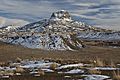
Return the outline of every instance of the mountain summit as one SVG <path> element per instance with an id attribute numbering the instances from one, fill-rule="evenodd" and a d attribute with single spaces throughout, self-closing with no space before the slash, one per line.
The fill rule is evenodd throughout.
<path id="1" fill-rule="evenodd" d="M 61 19 L 64 20 L 71 20 L 71 16 L 70 16 L 69 12 L 65 11 L 66 10 L 62 10 L 60 11 L 59 11 L 52 13 L 51 17 L 50 18 L 50 19 L 61 20 Z"/>

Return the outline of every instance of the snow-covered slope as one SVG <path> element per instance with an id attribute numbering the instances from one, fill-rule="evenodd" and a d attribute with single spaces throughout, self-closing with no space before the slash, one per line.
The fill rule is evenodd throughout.
<path id="1" fill-rule="evenodd" d="M 6 28 L 8 30 L 13 28 L 13 29 L 18 27 L 23 26 L 29 23 L 30 22 L 19 19 L 11 19 L 3 17 L 0 17 L 0 29 L 5 29 Z"/>
<path id="2" fill-rule="evenodd" d="M 51 17 L 48 19 L 44 19 L 40 21 L 32 23 L 26 25 L 21 27 L 17 27 L 11 30 L 11 28 L 12 27 L 8 26 L 4 28 L 0 29 L 0 40 L 8 43 L 22 45 L 29 48 L 35 48 L 49 50 L 78 50 L 80 48 L 84 47 L 84 45 L 80 39 L 90 39 L 107 40 L 120 40 L 120 32 L 115 32 L 111 30 L 108 30 L 91 26 L 84 23 L 73 20 L 68 12 L 64 10 L 63 10 L 56 12 L 52 13 Z"/>
<path id="3" fill-rule="evenodd" d="M 120 32 L 79 32 L 78 35 L 79 38 L 84 39 L 93 40 L 97 40 L 110 41 L 120 41 Z"/>
<path id="4" fill-rule="evenodd" d="M 54 12 L 50 18 L 51 19 L 46 19 L 33 23 L 26 25 L 22 27 L 19 27 L 11 31 L 6 29 L 5 27 L 5 29 L 1 29 L 2 34 L 0 35 L 2 36 L 0 40 L 5 42 L 15 44 L 22 45 L 29 48 L 36 48 L 48 50 L 76 50 L 83 47 L 83 46 L 80 40 L 74 39 L 77 37 L 74 37 L 72 33 L 74 29 L 74 27 L 72 26 L 74 22 L 72 21 L 68 12 L 61 10 L 63 11 Z M 56 15 L 53 16 L 53 14 L 54 14 Z M 9 28 L 9 27 L 10 26 L 6 27 Z"/>

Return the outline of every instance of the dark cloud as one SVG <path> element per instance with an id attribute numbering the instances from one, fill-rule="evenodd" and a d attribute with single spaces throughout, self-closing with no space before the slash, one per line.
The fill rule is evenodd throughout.
<path id="1" fill-rule="evenodd" d="M 111 26 L 109 25 L 115 26 L 113 25 L 118 26 L 120 25 L 119 20 L 120 22 L 120 0 L 1 0 L 0 3 L 0 16 L 6 17 L 9 18 L 15 18 L 22 19 L 33 22 L 36 21 L 37 21 L 43 18 L 49 18 L 52 12 L 63 9 L 68 10 L 73 16 L 73 18 L 87 23 L 89 24 L 96 25 L 106 25 Z M 119 27 L 115 27 L 116 29 Z"/>

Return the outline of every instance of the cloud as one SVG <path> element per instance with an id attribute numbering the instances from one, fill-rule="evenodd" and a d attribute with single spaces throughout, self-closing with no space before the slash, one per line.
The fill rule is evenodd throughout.
<path id="1" fill-rule="evenodd" d="M 109 26 L 111 28 L 118 29 L 118 27 L 111 27 L 111 26 L 119 26 L 120 25 L 119 20 L 120 22 L 120 0 L 1 0 L 0 3 L 0 16 L 9 18 L 14 19 L 22 19 L 26 21 L 26 20 L 32 22 L 37 21 L 43 18 L 49 18 L 52 12 L 59 10 L 64 10 L 62 9 L 68 10 L 75 19 L 77 18 L 78 20 L 78 17 L 80 21 L 84 21 L 89 24 L 94 25 L 105 25 Z"/>
<path id="2" fill-rule="evenodd" d="M 22 26 L 23 26 L 29 23 L 28 21 L 17 19 L 11 19 L 3 17 L 0 17 L 0 27 L 9 25 Z"/>

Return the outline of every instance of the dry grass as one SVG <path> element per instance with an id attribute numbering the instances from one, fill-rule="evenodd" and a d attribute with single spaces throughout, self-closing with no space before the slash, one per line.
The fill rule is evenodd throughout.
<path id="1" fill-rule="evenodd" d="M 50 69 L 55 70 L 56 67 L 57 69 L 58 65 L 55 63 L 54 63 L 50 65 Z"/>
<path id="2" fill-rule="evenodd" d="M 109 48 L 92 46 L 80 49 L 79 51 L 48 51 L 37 49 L 30 49 L 15 45 L 12 45 L 0 42 L 0 62 L 2 63 L 6 61 L 13 60 L 15 60 L 17 57 L 21 59 L 34 59 L 32 58 L 41 59 L 48 59 L 48 58 L 52 60 L 57 60 L 58 58 L 62 61 L 67 60 L 71 60 L 84 62 L 88 62 L 96 60 L 96 57 L 101 59 L 99 62 L 99 59 L 98 61 L 100 66 L 103 63 L 101 62 L 100 61 L 108 61 L 110 62 L 111 60 L 115 63 L 120 63 L 120 49 L 118 48 Z"/>
<path id="3" fill-rule="evenodd" d="M 117 67 L 113 61 L 111 60 L 110 66 L 114 68 L 116 68 Z"/>
<path id="4" fill-rule="evenodd" d="M 18 73 L 23 73 L 25 70 L 22 68 L 18 66 L 17 65 L 15 72 Z"/>
<path id="5" fill-rule="evenodd" d="M 89 70 L 89 73 L 92 74 L 101 74 L 103 73 L 99 70 Z"/>
<path id="6" fill-rule="evenodd" d="M 22 60 L 21 58 L 17 57 L 16 60 L 16 62 L 20 63 Z"/>
<path id="7" fill-rule="evenodd" d="M 115 72 L 114 70 L 113 75 L 113 79 L 116 80 L 120 80 L 120 71 Z"/>
<path id="8" fill-rule="evenodd" d="M 43 75 L 45 75 L 45 72 L 43 70 L 39 70 L 38 73 L 40 76 Z"/>
<path id="9" fill-rule="evenodd" d="M 105 62 L 99 58 L 96 58 L 96 60 L 94 60 L 95 66 L 100 67 L 101 67 L 105 66 Z"/>

